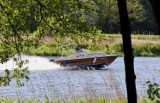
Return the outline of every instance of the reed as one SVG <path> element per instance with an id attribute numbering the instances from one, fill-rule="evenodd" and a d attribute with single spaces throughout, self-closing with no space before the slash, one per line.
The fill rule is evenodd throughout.
<path id="1" fill-rule="evenodd" d="M 109 54 L 113 53 L 118 55 L 119 56 L 123 56 L 123 50 L 122 43 L 122 39 L 120 34 L 99 34 L 94 37 L 78 37 L 74 36 L 64 37 L 51 37 L 44 37 L 41 42 L 39 47 L 34 49 L 29 52 L 30 55 L 36 55 L 55 56 L 60 56 L 62 52 L 62 45 L 68 45 L 71 43 L 73 43 L 83 48 L 87 49 L 91 51 L 99 51 L 104 52 Z M 159 45 L 160 36 L 154 35 L 132 35 L 132 42 L 135 56 L 160 56 L 160 43 Z M 68 55 L 74 51 L 69 48 L 70 47 L 65 47 L 66 52 L 65 53 L 64 55 Z"/>
<path id="2" fill-rule="evenodd" d="M 137 56 L 160 56 L 160 44 L 153 44 L 147 43 L 147 44 L 133 45 L 134 55 Z"/>
<path id="3" fill-rule="evenodd" d="M 93 36 L 86 37 L 78 36 L 58 37 L 44 37 L 40 42 L 38 47 L 34 48 L 33 48 L 28 52 L 29 51 L 25 52 L 30 55 L 49 56 L 60 56 L 62 53 L 62 46 L 64 45 L 68 45 L 71 43 L 73 43 L 83 48 L 87 49 L 91 51 L 99 51 L 104 52 L 109 54 L 113 53 L 118 55 L 119 56 L 123 56 L 123 50 L 122 43 L 122 39 L 120 34 L 98 34 L 93 37 Z M 142 35 L 136 34 L 138 35 L 132 35 L 132 42 L 135 56 L 160 56 L 160 45 L 159 40 L 160 42 L 160 36 L 156 35 Z M 70 47 L 65 47 L 65 51 L 66 51 L 64 55 L 68 55 L 74 51 L 69 48 Z M 0 54 L 2 50 L 3 51 L 4 50 L 0 49 Z"/>
<path id="4" fill-rule="evenodd" d="M 133 50 L 134 56 L 160 56 L 160 44 L 144 43 L 142 44 L 133 44 Z M 104 46 L 102 45 L 98 45 L 90 44 L 80 45 L 81 47 L 91 51 L 99 51 L 104 52 L 108 54 L 115 54 L 119 56 L 123 56 L 123 48 L 122 43 L 115 43 L 108 45 Z M 37 48 L 30 51 L 29 53 L 30 55 L 47 56 L 61 56 L 62 52 L 62 48 L 61 48 L 57 46 L 50 47 L 49 45 L 43 44 L 41 46 Z M 73 50 L 68 49 L 70 48 L 66 48 L 65 51 L 64 56 L 71 54 L 71 53 L 75 51 Z"/>
<path id="5" fill-rule="evenodd" d="M 85 98 L 81 99 L 83 98 L 66 99 L 50 99 L 46 96 L 47 97 L 43 100 L 37 99 L 22 99 L 18 97 L 16 98 L 10 98 L 4 97 L 0 97 L 0 102 L 3 103 L 127 103 L 127 102 L 126 98 L 120 98 L 122 99 L 115 98 L 111 100 L 109 100 L 103 97 L 95 98 L 91 99 L 89 98 Z M 138 99 L 138 103 L 154 103 L 154 102 L 147 99 L 148 98 L 143 97 L 143 98 Z"/>

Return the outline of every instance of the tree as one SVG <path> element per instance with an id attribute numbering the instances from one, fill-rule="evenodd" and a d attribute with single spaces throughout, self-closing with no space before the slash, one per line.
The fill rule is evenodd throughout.
<path id="1" fill-rule="evenodd" d="M 30 79 L 29 78 L 28 76 L 29 72 L 27 67 L 24 67 L 24 64 L 28 63 L 28 61 L 21 58 L 21 54 L 25 54 L 29 52 L 29 50 L 33 47 L 37 47 L 37 45 L 42 36 L 52 36 L 72 34 L 72 35 L 77 34 L 85 34 L 85 32 L 90 32 L 91 30 L 94 34 L 95 29 L 94 24 L 95 26 L 95 22 L 94 19 L 90 18 L 90 15 L 93 15 L 95 10 L 95 3 L 90 0 L 81 1 L 69 0 L 42 0 L 44 1 L 38 0 L 0 0 L 0 49 L 0 63 L 4 63 L 8 61 L 9 59 L 7 58 L 13 58 L 13 59 L 16 63 L 17 67 L 13 68 L 13 71 L 10 71 L 6 68 L 4 75 L 0 77 L 0 86 L 5 85 L 3 86 L 9 85 L 9 84 L 12 79 L 16 79 L 16 83 L 19 85 L 24 85 L 21 81 L 22 78 L 26 80 Z"/>
<path id="2" fill-rule="evenodd" d="M 98 29 L 102 30 L 103 33 L 118 33 L 120 29 L 118 28 L 120 28 L 118 24 L 119 22 L 119 16 L 117 16 L 118 12 L 118 8 L 116 4 L 115 6 L 115 2 L 116 2 L 118 1 L 110 0 L 94 0 L 94 1 L 96 4 L 97 9 L 98 7 L 97 12 L 99 17 L 97 25 Z"/>
<path id="3" fill-rule="evenodd" d="M 125 67 L 126 83 L 127 93 L 128 103 L 137 103 L 137 101 L 136 86 L 135 81 L 136 77 L 134 71 L 134 58 L 132 49 L 131 38 L 131 34 L 130 25 L 128 17 L 126 2 L 126 0 L 118 0 L 118 4 L 120 19 L 121 30 L 123 42 L 124 56 Z"/>
<path id="4" fill-rule="evenodd" d="M 150 3 L 154 14 L 155 19 L 157 23 L 158 29 L 158 34 L 160 34 L 160 13 L 159 9 L 160 1 L 158 0 L 149 0 Z"/>
<path id="5" fill-rule="evenodd" d="M 128 13 L 130 20 L 132 33 L 140 34 L 145 33 L 143 34 L 155 33 L 155 27 L 156 27 L 154 19 L 152 17 L 152 12 L 151 8 L 149 4 L 149 1 L 145 0 L 127 0 L 128 9 Z M 118 9 L 117 5 L 114 4 L 118 2 L 114 0 L 92 0 L 95 2 L 97 10 L 97 13 L 99 18 L 97 23 L 98 29 L 102 30 L 103 33 L 118 33 L 120 30 L 119 22 Z"/>
<path id="6" fill-rule="evenodd" d="M 141 29 L 142 33 L 146 31 L 150 32 L 151 34 L 155 34 L 156 32 L 156 23 L 153 17 L 153 14 L 149 1 L 145 0 L 139 0 L 139 2 L 142 6 L 142 11 L 144 11 L 139 13 L 143 13 L 139 15 L 142 15 L 142 18 L 139 18 L 139 23 L 136 25 L 135 26 L 139 25 L 139 28 L 141 28 L 140 31 Z"/>

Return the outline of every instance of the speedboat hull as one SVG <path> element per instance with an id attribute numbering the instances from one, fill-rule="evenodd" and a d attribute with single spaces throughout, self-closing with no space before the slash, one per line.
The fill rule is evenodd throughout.
<path id="1" fill-rule="evenodd" d="M 107 55 L 109 56 L 98 57 L 86 58 L 72 59 L 65 60 L 64 58 L 64 60 L 62 59 L 59 60 L 53 59 L 51 61 L 64 67 L 70 67 L 83 68 L 92 67 L 97 68 L 95 69 L 101 68 L 105 66 L 107 66 L 113 62 L 117 57 L 116 55 Z"/>

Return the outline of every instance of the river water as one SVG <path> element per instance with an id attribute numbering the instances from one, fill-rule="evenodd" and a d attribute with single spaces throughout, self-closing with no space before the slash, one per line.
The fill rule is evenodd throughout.
<path id="1" fill-rule="evenodd" d="M 15 81 L 12 81 L 10 85 L 6 87 L 0 87 L 0 96 L 15 97 L 20 96 L 18 97 L 25 98 L 36 98 L 43 99 L 46 95 L 50 98 L 65 98 L 88 97 L 94 97 L 103 96 L 108 98 L 117 97 L 126 97 L 125 76 L 123 57 L 118 57 L 112 64 L 108 66 L 106 70 L 80 70 L 66 69 L 60 66 L 55 64 L 48 61 L 51 57 L 26 56 L 21 56 L 24 58 L 22 59 L 27 59 L 30 61 L 28 65 L 30 72 L 29 76 L 30 78 L 28 82 L 24 80 L 22 81 L 26 84 L 25 85 L 21 87 L 15 85 Z M 146 91 L 148 87 L 147 83 L 145 82 L 149 82 L 153 83 L 156 82 L 160 84 L 160 57 L 135 57 L 135 63 L 134 65 L 136 77 L 137 93 L 139 97 L 145 96 L 147 95 Z M 2 75 L 4 69 L 8 68 L 11 70 L 15 65 L 13 62 L 13 60 L 9 60 L 8 62 L 4 64 L 0 64 L 0 75 Z"/>

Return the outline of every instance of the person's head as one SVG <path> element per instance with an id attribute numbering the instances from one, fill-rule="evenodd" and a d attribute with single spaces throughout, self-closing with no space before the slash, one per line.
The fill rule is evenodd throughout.
<path id="1" fill-rule="evenodd" d="M 76 51 L 80 50 L 80 47 L 76 47 Z"/>

